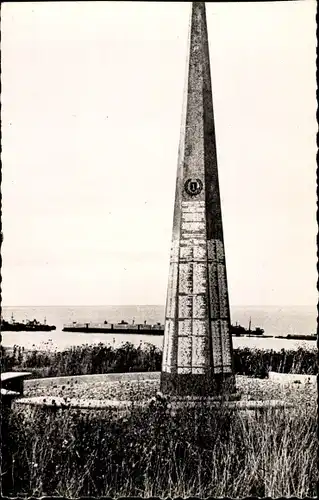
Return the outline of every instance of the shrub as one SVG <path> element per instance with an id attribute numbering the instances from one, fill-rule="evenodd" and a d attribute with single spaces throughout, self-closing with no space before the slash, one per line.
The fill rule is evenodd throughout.
<path id="1" fill-rule="evenodd" d="M 95 374 L 106 373 L 138 372 L 161 371 L 162 351 L 153 345 L 149 344 L 136 347 L 128 342 L 120 347 L 107 346 L 101 343 L 97 345 L 87 345 L 72 347 L 63 351 L 44 352 L 38 351 L 24 351 L 22 347 L 14 346 L 12 353 L 1 346 L 2 360 L 2 371 L 19 370 L 31 370 L 35 377 L 45 377 Z M 278 352 L 271 350 L 243 348 L 234 350 L 234 373 L 262 378 L 267 377 L 269 370 L 285 373 L 318 374 L 317 357 L 316 351 L 300 348 L 296 350 L 282 350 Z"/>

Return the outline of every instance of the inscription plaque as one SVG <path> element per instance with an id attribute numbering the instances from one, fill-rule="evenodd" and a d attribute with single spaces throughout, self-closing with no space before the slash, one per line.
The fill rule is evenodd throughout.
<path id="1" fill-rule="evenodd" d="M 223 243 L 219 240 L 216 240 L 216 259 L 221 262 L 223 262 L 225 258 L 224 251 L 224 247 Z"/>
<path id="2" fill-rule="evenodd" d="M 181 336 L 191 336 L 192 332 L 192 320 L 190 319 L 183 319 L 178 322 L 178 335 Z"/>
<path id="3" fill-rule="evenodd" d="M 165 371 L 167 371 L 168 361 L 168 337 L 169 339 L 168 335 L 164 335 L 163 354 L 162 370 Z M 169 332 L 169 328 L 168 321 L 166 321 L 165 324 L 165 329 L 167 332 L 167 333 Z"/>
<path id="4" fill-rule="evenodd" d="M 193 203 L 189 206 L 185 207 L 182 206 L 182 217 L 186 215 L 187 214 L 200 214 L 204 216 L 205 212 L 205 208 L 200 206 L 199 207 L 197 203 Z"/>
<path id="5" fill-rule="evenodd" d="M 182 215 L 182 220 L 184 220 L 186 222 L 205 222 L 204 212 L 203 211 L 199 212 L 198 211 L 194 212 L 186 212 L 184 211 Z"/>
<path id="6" fill-rule="evenodd" d="M 219 302 L 218 291 L 217 270 L 217 266 L 214 262 L 208 264 L 209 270 L 209 282 L 210 300 L 211 318 L 214 319 L 218 319 L 219 317 Z"/>
<path id="7" fill-rule="evenodd" d="M 203 337 L 193 337 L 192 344 L 192 367 L 205 367 L 207 364 L 207 348 L 208 350 L 207 340 Z"/>
<path id="8" fill-rule="evenodd" d="M 166 317 L 169 318 L 174 318 L 175 316 L 176 300 L 177 282 L 178 264 L 176 263 L 171 263 L 169 273 L 168 292 L 166 310 Z"/>
<path id="9" fill-rule="evenodd" d="M 167 341 L 165 337 L 164 347 L 166 347 L 164 354 L 166 351 L 166 356 L 164 357 L 163 364 L 163 370 L 167 372 L 171 372 L 172 361 L 172 355 L 173 341 L 175 330 L 174 321 L 172 320 L 167 320 L 166 322 L 165 329 L 168 333 L 168 335 L 166 335 L 167 339 Z"/>
<path id="10" fill-rule="evenodd" d="M 191 246 L 181 246 L 180 253 L 180 259 L 189 259 L 187 260 L 193 259 L 193 247 Z"/>
<path id="11" fill-rule="evenodd" d="M 225 269 L 225 265 L 223 264 L 218 264 L 218 282 L 219 296 L 220 318 L 224 318 L 223 319 L 228 317 L 228 299 L 226 281 Z"/>
<path id="12" fill-rule="evenodd" d="M 180 295 L 179 298 L 178 313 L 178 317 L 181 318 L 191 318 L 192 316 L 192 296 L 187 296 Z"/>
<path id="13" fill-rule="evenodd" d="M 194 246 L 194 251 L 193 249 L 194 256 L 194 260 L 199 261 L 205 261 L 206 263 L 206 250 L 204 246 L 202 246 L 196 245 L 198 246 Z"/>
<path id="14" fill-rule="evenodd" d="M 203 234 L 201 233 L 193 233 L 195 232 L 190 233 L 186 232 L 183 232 L 182 237 L 184 240 L 187 239 L 194 239 L 194 245 L 196 241 L 202 243 L 206 240 L 203 239 Z"/>
<path id="15" fill-rule="evenodd" d="M 173 341 L 175 329 L 174 324 L 172 324 L 171 327 L 170 332 L 171 330 L 171 335 L 168 342 L 168 347 L 167 366 L 167 371 L 171 371 L 171 368 L 173 364 Z"/>
<path id="16" fill-rule="evenodd" d="M 179 251 L 179 246 L 178 242 L 174 244 L 173 243 L 171 249 L 170 262 L 174 262 L 178 263 Z"/>
<path id="17" fill-rule="evenodd" d="M 206 336 L 209 332 L 209 330 L 208 325 L 209 327 L 208 321 L 207 319 L 203 320 L 199 319 L 193 319 L 193 335 L 196 336 Z"/>
<path id="18" fill-rule="evenodd" d="M 192 346 L 192 342 L 190 337 L 179 337 L 178 340 L 178 367 L 191 368 L 191 360 Z"/>
<path id="19" fill-rule="evenodd" d="M 194 295 L 193 298 L 193 318 L 201 318 L 203 319 L 207 317 L 207 304 L 206 295 Z"/>
<path id="20" fill-rule="evenodd" d="M 192 237 L 189 237 L 185 239 L 183 238 L 181 241 L 181 248 L 184 246 L 193 246 L 191 247 L 199 246 L 203 246 L 204 240 L 201 238 L 194 238 L 194 235 L 188 235 Z"/>
<path id="21" fill-rule="evenodd" d="M 214 368 L 214 373 L 220 373 L 223 371 L 222 368 L 222 348 L 221 344 L 220 331 L 219 320 L 211 321 L 212 339 L 213 362 Z"/>
<path id="22" fill-rule="evenodd" d="M 215 240 L 207 240 L 207 247 L 208 259 L 211 260 L 215 261 L 216 259 L 215 242 Z"/>
<path id="23" fill-rule="evenodd" d="M 180 263 L 179 266 L 179 292 L 188 294 L 192 293 L 192 284 L 193 264 L 191 263 Z"/>
<path id="24" fill-rule="evenodd" d="M 232 371 L 231 347 L 230 344 L 230 335 L 229 326 L 227 321 L 222 321 L 220 322 L 221 334 L 222 345 L 223 359 L 223 371 L 226 373 L 231 373 Z"/>
<path id="25" fill-rule="evenodd" d="M 176 296 L 172 295 L 167 301 L 166 312 L 166 318 L 171 318 L 172 320 L 175 316 L 176 312 Z"/>
<path id="26" fill-rule="evenodd" d="M 182 230 L 184 231 L 188 231 L 198 233 L 204 233 L 205 229 L 205 224 L 202 222 L 182 222 Z"/>
<path id="27" fill-rule="evenodd" d="M 207 291 L 207 268 L 206 264 L 198 263 L 194 263 L 193 266 L 193 291 L 195 294 L 202 293 L 206 293 Z"/>

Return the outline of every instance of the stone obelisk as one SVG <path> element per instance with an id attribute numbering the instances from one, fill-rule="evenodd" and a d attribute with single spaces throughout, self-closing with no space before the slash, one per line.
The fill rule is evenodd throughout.
<path id="1" fill-rule="evenodd" d="M 192 2 L 188 60 L 188 72 L 185 91 L 177 173 L 173 229 L 165 319 L 163 358 L 161 377 L 161 391 L 165 394 L 184 396 L 211 396 L 235 392 L 235 379 L 232 364 L 232 340 L 230 330 L 230 316 L 218 174 L 208 41 L 205 6 L 205 2 Z"/>

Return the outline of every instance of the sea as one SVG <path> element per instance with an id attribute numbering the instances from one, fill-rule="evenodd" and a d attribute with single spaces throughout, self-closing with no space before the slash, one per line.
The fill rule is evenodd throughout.
<path id="1" fill-rule="evenodd" d="M 46 322 L 56 326 L 56 330 L 45 332 L 2 332 L 2 345 L 9 348 L 17 345 L 29 350 L 62 350 L 72 346 L 90 345 L 101 343 L 116 346 L 129 342 L 136 346 L 147 343 L 162 348 L 163 336 L 158 336 L 127 334 L 108 334 L 100 333 L 96 334 L 84 333 L 62 332 L 63 324 L 75 322 L 94 322 L 101 323 L 106 320 L 110 323 L 117 323 L 123 320 L 130 322 L 141 323 L 145 321 L 151 324 L 164 322 L 164 305 L 139 305 L 113 306 L 38 306 L 2 307 L 2 318 L 10 320 L 12 313 L 16 321 L 36 319 L 42 323 L 46 317 Z M 315 306 L 283 306 L 233 306 L 231 310 L 231 318 L 232 324 L 239 324 L 248 328 L 250 317 L 252 328 L 259 326 L 265 330 L 265 335 L 286 335 L 291 333 L 312 334 L 317 331 L 317 311 Z M 273 350 L 305 348 L 310 349 L 317 349 L 316 341 L 307 341 L 272 338 L 244 337 L 233 337 L 233 348 L 244 347 L 254 347 Z"/>

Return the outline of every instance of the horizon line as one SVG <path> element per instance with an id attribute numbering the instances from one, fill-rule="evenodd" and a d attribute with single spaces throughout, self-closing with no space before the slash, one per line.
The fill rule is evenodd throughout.
<path id="1" fill-rule="evenodd" d="M 66 304 L 40 304 L 6 305 L 2 304 L 2 308 L 12 308 L 39 307 L 165 307 L 165 304 Z M 264 307 L 275 307 L 279 308 L 290 307 L 313 307 L 317 308 L 319 304 L 234 304 L 229 306 L 230 308 L 237 307 L 245 308 Z"/>

